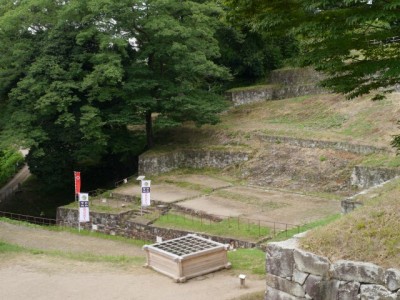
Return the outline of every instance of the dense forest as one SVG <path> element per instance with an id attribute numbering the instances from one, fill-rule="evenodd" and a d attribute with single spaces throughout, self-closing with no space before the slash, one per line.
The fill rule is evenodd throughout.
<path id="1" fill-rule="evenodd" d="M 0 0 L 0 149 L 30 149 L 26 160 L 32 173 L 50 188 L 59 188 L 73 183 L 73 170 L 81 170 L 90 178 L 115 177 L 119 174 L 130 174 L 135 171 L 137 155 L 157 144 L 154 133 L 161 129 L 178 126 L 184 122 L 192 122 L 198 126 L 217 123 L 219 114 L 229 106 L 222 94 L 231 87 L 262 82 L 271 70 L 282 67 L 311 65 L 328 75 L 323 85 L 350 98 L 369 93 L 374 100 L 379 100 L 398 83 L 400 76 L 400 2 L 376 0 L 369 1 L 259 0 L 180 0 L 66 0 L 22 0 L 12 1 Z M 393 142 L 395 146 L 400 146 L 400 139 L 396 136 Z"/>

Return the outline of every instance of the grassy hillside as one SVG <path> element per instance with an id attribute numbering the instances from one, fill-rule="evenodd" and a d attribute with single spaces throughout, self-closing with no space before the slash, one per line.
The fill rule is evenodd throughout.
<path id="1" fill-rule="evenodd" d="M 248 105 L 232 108 L 222 116 L 220 125 L 197 128 L 189 124 L 183 129 L 170 131 L 168 135 L 162 134 L 159 150 L 172 145 L 177 148 L 187 147 L 206 148 L 239 148 L 250 149 L 259 154 L 263 146 L 257 137 L 259 134 L 329 141 L 339 141 L 356 144 L 368 145 L 386 149 L 386 153 L 368 155 L 349 160 L 349 164 L 356 163 L 370 166 L 387 167 L 400 167 L 400 159 L 390 144 L 393 136 L 400 133 L 397 123 L 400 115 L 400 93 L 392 93 L 385 100 L 372 102 L 368 96 L 348 101 L 342 95 L 315 95 Z M 364 207 L 328 225 L 312 231 L 302 244 L 305 249 L 327 256 L 333 260 L 344 259 L 368 261 L 389 267 L 400 267 L 400 239 L 398 233 L 400 229 L 400 208 L 398 200 L 400 196 L 400 179 L 377 191 L 365 201 Z M 320 154 L 321 164 L 330 159 L 326 154 Z M 263 155 L 255 154 L 259 159 Z"/>
<path id="2" fill-rule="evenodd" d="M 177 146 L 237 146 L 250 147 L 258 145 L 253 139 L 254 134 L 260 133 L 277 136 L 285 136 L 309 139 L 316 139 L 330 141 L 339 141 L 383 147 L 391 150 L 390 143 L 394 134 L 399 134 L 400 130 L 397 125 L 400 109 L 400 93 L 389 94 L 386 100 L 378 101 L 371 101 L 369 95 L 352 100 L 347 100 L 342 95 L 328 94 L 314 95 L 282 100 L 270 101 L 231 108 L 230 110 L 221 116 L 221 123 L 215 126 L 206 126 L 199 128 L 187 124 L 183 132 L 181 128 L 173 135 L 166 136 L 164 131 L 160 135 L 158 141 L 162 144 L 167 144 Z"/>
<path id="3" fill-rule="evenodd" d="M 151 152 L 168 151 L 185 148 L 204 149 L 246 150 L 252 153 L 250 161 L 225 171 L 252 184 L 308 192 L 323 192 L 347 195 L 355 192 L 348 183 L 352 168 L 356 165 L 362 165 L 378 167 L 400 167 L 400 157 L 396 157 L 396 151 L 390 144 L 394 134 L 400 134 L 397 123 L 400 112 L 400 93 L 392 93 L 383 101 L 371 101 L 369 95 L 348 101 L 342 95 L 328 94 L 314 95 L 252 104 L 233 107 L 221 115 L 221 121 L 218 125 L 198 128 L 190 124 L 175 129 L 158 132 L 157 139 L 158 145 Z M 262 136 L 273 136 L 346 143 L 371 146 L 386 150 L 379 153 L 364 155 L 326 149 L 310 149 L 262 141 Z M 275 165 L 268 163 L 273 161 Z"/>
<path id="4" fill-rule="evenodd" d="M 378 189 L 371 195 L 367 198 L 365 195 L 361 195 L 358 200 L 364 201 L 364 206 L 340 219 L 326 226 L 311 231 L 301 243 L 302 247 L 315 253 L 329 257 L 333 261 L 341 259 L 372 262 L 385 267 L 400 268 L 400 204 L 398 200 L 400 195 L 400 179 L 398 179 Z"/>

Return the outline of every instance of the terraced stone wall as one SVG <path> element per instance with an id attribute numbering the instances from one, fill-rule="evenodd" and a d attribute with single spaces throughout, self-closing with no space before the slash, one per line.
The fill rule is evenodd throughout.
<path id="1" fill-rule="evenodd" d="M 304 139 L 288 137 L 284 137 L 264 135 L 258 135 L 259 139 L 264 142 L 278 144 L 282 143 L 294 146 L 305 148 L 328 149 L 343 151 L 352 153 L 357 154 L 366 155 L 374 153 L 389 153 L 389 150 L 372 146 L 366 145 L 357 144 L 353 144 L 345 142 L 333 141 L 324 141 L 320 140 Z"/>
<path id="2" fill-rule="evenodd" d="M 139 174 L 144 175 L 151 175 L 163 173 L 176 169 L 188 167 L 193 168 L 204 168 L 208 167 L 219 168 L 224 168 L 228 166 L 243 162 L 248 161 L 250 156 L 250 152 L 225 151 L 207 150 L 181 150 L 177 151 L 173 151 L 168 153 L 154 154 L 150 154 L 146 153 L 141 155 L 139 158 Z"/>
<path id="3" fill-rule="evenodd" d="M 162 237 L 163 240 L 168 240 L 184 236 L 190 233 L 193 234 L 194 232 L 159 227 L 146 223 L 136 222 L 126 218 L 130 215 L 130 211 L 117 214 L 107 213 L 101 213 L 90 211 L 90 222 L 85 223 L 81 223 L 81 228 L 87 230 L 100 232 L 105 234 L 122 236 L 129 238 L 133 238 L 155 242 L 157 237 Z M 57 210 L 57 224 L 62 226 L 78 228 L 78 209 L 59 207 Z M 228 237 L 222 237 L 203 234 L 198 235 L 224 244 L 229 244 L 236 248 L 251 248 L 258 247 L 256 243 L 250 242 Z"/>
<path id="4" fill-rule="evenodd" d="M 352 185 L 357 187 L 363 189 L 375 186 L 383 183 L 400 175 L 400 168 L 376 168 L 361 166 L 356 166 L 353 170 L 350 180 Z"/>
<path id="5" fill-rule="evenodd" d="M 263 86 L 258 86 L 243 88 L 244 89 L 237 88 L 226 92 L 227 97 L 230 99 L 235 106 L 263 101 L 283 99 L 315 94 L 326 93 L 327 91 L 318 86 L 319 81 L 324 77 L 322 74 L 317 72 L 311 68 L 296 68 L 294 69 L 284 69 L 272 71 L 268 81 L 271 83 Z"/>
<path id="6" fill-rule="evenodd" d="M 392 268 L 386 269 L 372 263 L 340 260 L 332 263 L 328 258 L 305 251 L 297 247 L 299 236 L 284 242 L 268 243 L 266 253 L 266 291 L 265 300 L 298 300 L 303 299 L 326 300 L 346 300 L 359 299 L 363 300 L 372 299 L 400 299 L 400 270 Z"/>

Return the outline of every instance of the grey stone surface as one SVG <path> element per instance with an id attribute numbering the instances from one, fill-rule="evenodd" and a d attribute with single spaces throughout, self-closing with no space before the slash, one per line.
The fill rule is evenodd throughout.
<path id="1" fill-rule="evenodd" d="M 267 286 L 271 287 L 275 289 L 297 297 L 304 297 L 305 295 L 304 289 L 303 289 L 301 285 L 293 281 L 288 280 L 275 275 L 267 274 L 266 277 Z"/>
<path id="2" fill-rule="evenodd" d="M 305 292 L 313 299 L 317 297 L 318 298 L 321 292 L 320 289 L 321 284 L 322 280 L 322 277 L 313 275 L 310 274 L 307 279 L 305 283 Z"/>
<path id="3" fill-rule="evenodd" d="M 293 69 L 281 69 L 272 71 L 269 80 L 270 84 L 262 86 L 257 86 L 240 89 L 234 89 L 226 92 L 227 96 L 235 106 L 269 100 L 275 100 L 296 97 L 304 95 L 310 95 L 314 94 L 327 93 L 327 91 L 319 86 L 318 83 L 324 76 L 311 68 L 297 68 Z"/>
<path id="4" fill-rule="evenodd" d="M 296 269 L 295 269 L 293 273 L 293 281 L 298 283 L 298 284 L 302 285 L 304 284 L 306 280 L 309 275 L 310 274 L 306 273 L 300 271 Z"/>
<path id="5" fill-rule="evenodd" d="M 394 291 L 396 291 L 400 289 L 400 270 L 392 268 L 386 270 L 384 277 L 385 284 L 388 289 L 393 292 Z"/>
<path id="6" fill-rule="evenodd" d="M 294 249 L 294 257 L 295 265 L 297 270 L 315 275 L 325 276 L 328 272 L 330 267 L 330 263 L 328 259 L 324 257 L 313 254 L 314 253 L 304 251 L 299 249 Z"/>
<path id="7" fill-rule="evenodd" d="M 350 180 L 351 185 L 356 186 L 363 189 L 371 187 L 377 185 L 394 178 L 400 174 L 400 168 L 393 169 L 385 168 L 374 168 L 362 166 L 356 166 L 353 170 Z"/>
<path id="8" fill-rule="evenodd" d="M 345 214 L 349 213 L 353 211 L 359 207 L 363 206 L 363 203 L 350 199 L 345 199 L 341 201 L 341 211 L 344 215 Z"/>
<path id="9" fill-rule="evenodd" d="M 320 81 L 325 78 L 324 74 L 317 71 L 310 67 L 306 67 L 302 68 L 292 68 L 278 69 L 271 72 L 268 80 L 272 83 L 289 85 L 302 84 L 312 83 L 316 83 Z"/>
<path id="10" fill-rule="evenodd" d="M 340 282 L 336 280 L 325 280 L 319 276 L 310 275 L 307 279 L 305 283 L 305 288 L 306 294 L 310 297 L 315 300 L 334 300 L 338 299 L 339 289 Z"/>
<path id="11" fill-rule="evenodd" d="M 360 283 L 358 282 L 353 281 L 349 282 L 341 282 L 339 283 L 338 294 L 338 299 L 343 300 L 352 300 L 357 299 L 357 297 L 359 293 Z"/>
<path id="12" fill-rule="evenodd" d="M 273 136 L 262 134 L 260 134 L 259 137 L 263 141 L 271 143 L 283 143 L 303 148 L 331 149 L 365 155 L 376 153 L 385 153 L 388 151 L 383 148 L 378 148 L 373 146 L 357 144 L 353 144 L 344 142 L 326 141 L 307 139 L 303 139 L 288 137 Z M 360 170 L 364 170 L 364 167 L 360 167 Z M 375 170 L 377 168 L 370 168 L 371 170 Z M 365 168 L 365 170 L 369 168 Z"/>
<path id="13" fill-rule="evenodd" d="M 206 167 L 223 168 L 231 165 L 249 160 L 250 152 L 232 151 L 212 151 L 200 150 L 188 150 L 172 151 L 168 153 L 154 154 L 144 153 L 139 158 L 139 173 L 146 175 L 164 173 L 181 167 L 202 168 Z"/>
<path id="14" fill-rule="evenodd" d="M 294 266 L 293 249 L 295 245 L 295 240 L 289 240 L 284 242 L 268 243 L 266 251 L 266 267 L 267 273 L 285 278 L 287 277 L 291 278 L 293 276 Z"/>
<path id="15" fill-rule="evenodd" d="M 283 292 L 273 288 L 267 286 L 265 297 L 265 300 L 297 300 L 306 299 L 304 298 L 300 298 Z"/>
<path id="16" fill-rule="evenodd" d="M 357 262 L 351 261 L 341 260 L 336 262 L 331 265 L 331 272 L 333 277 L 342 281 L 357 281 L 362 283 L 383 284 L 384 282 L 384 269 L 374 264 L 366 262 Z"/>
<path id="17" fill-rule="evenodd" d="M 363 300 L 397 300 L 397 295 L 396 293 L 392 293 L 382 286 L 381 285 L 369 284 L 362 284 L 360 288 L 360 299 Z"/>

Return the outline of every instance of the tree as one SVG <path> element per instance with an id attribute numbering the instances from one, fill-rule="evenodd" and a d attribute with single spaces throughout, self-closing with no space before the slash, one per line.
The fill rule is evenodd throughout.
<path id="1" fill-rule="evenodd" d="M 301 43 L 302 57 L 303 64 L 314 66 L 328 75 L 327 79 L 323 81 L 323 85 L 337 92 L 346 94 L 350 98 L 378 90 L 373 99 L 380 99 L 383 93 L 389 91 L 400 79 L 399 41 L 400 29 L 400 3 L 396 1 L 374 0 L 365 1 L 353 0 L 334 1 L 298 0 L 271 1 L 253 0 L 233 0 L 229 3 L 235 8 L 235 13 L 247 18 L 255 31 L 265 31 L 277 34 L 290 33 L 296 36 Z"/>
<path id="2" fill-rule="evenodd" d="M 215 123 L 224 103 L 214 91 L 216 83 L 228 77 L 228 71 L 214 63 L 212 59 L 218 56 L 219 50 L 213 35 L 218 9 L 214 6 L 191 1 L 79 0 L 62 1 L 44 0 L 24 0 L 0 5 L 0 46 L 9 56 L 1 56 L 0 83 L 0 98 L 7 111 L 3 121 L 2 142 L 31 148 L 27 160 L 32 173 L 54 186 L 66 178 L 72 181 L 72 170 L 92 168 L 111 156 L 127 157 L 136 154 L 141 145 L 141 140 L 135 138 L 127 126 L 146 123 L 148 131 L 148 147 L 152 146 L 152 113 L 160 113 L 159 119 L 177 123 L 190 120 L 198 124 Z"/>
<path id="3" fill-rule="evenodd" d="M 258 31 L 252 30 L 252 25 L 249 21 L 248 15 L 244 14 L 239 3 L 232 1 L 222 1 L 225 14 L 225 19 L 223 24 L 218 31 L 218 39 L 220 43 L 221 53 L 221 57 L 218 61 L 224 65 L 229 67 L 234 76 L 234 80 L 231 85 L 236 86 L 239 84 L 253 84 L 257 82 L 264 81 L 270 71 L 282 67 L 295 56 L 298 54 L 297 41 L 291 37 L 286 35 L 278 36 L 274 36 L 267 34 L 263 31 Z"/>
<path id="4" fill-rule="evenodd" d="M 138 3 L 136 9 L 141 15 L 135 22 L 126 28 L 130 32 L 136 51 L 136 58 L 133 62 L 128 75 L 131 80 L 124 85 L 124 90 L 132 96 L 128 104 L 134 110 L 141 111 L 146 121 L 147 143 L 148 147 L 152 147 L 154 143 L 153 139 L 152 118 L 153 113 L 159 114 L 158 121 L 169 124 L 178 124 L 185 121 L 193 121 L 198 125 L 209 123 L 214 125 L 218 120 L 217 113 L 221 112 L 226 106 L 222 98 L 218 93 L 218 88 L 222 81 L 230 78 L 228 70 L 216 64 L 214 60 L 220 56 L 218 42 L 215 38 L 219 15 L 223 12 L 210 1 L 170 1 L 150 0 Z"/>

